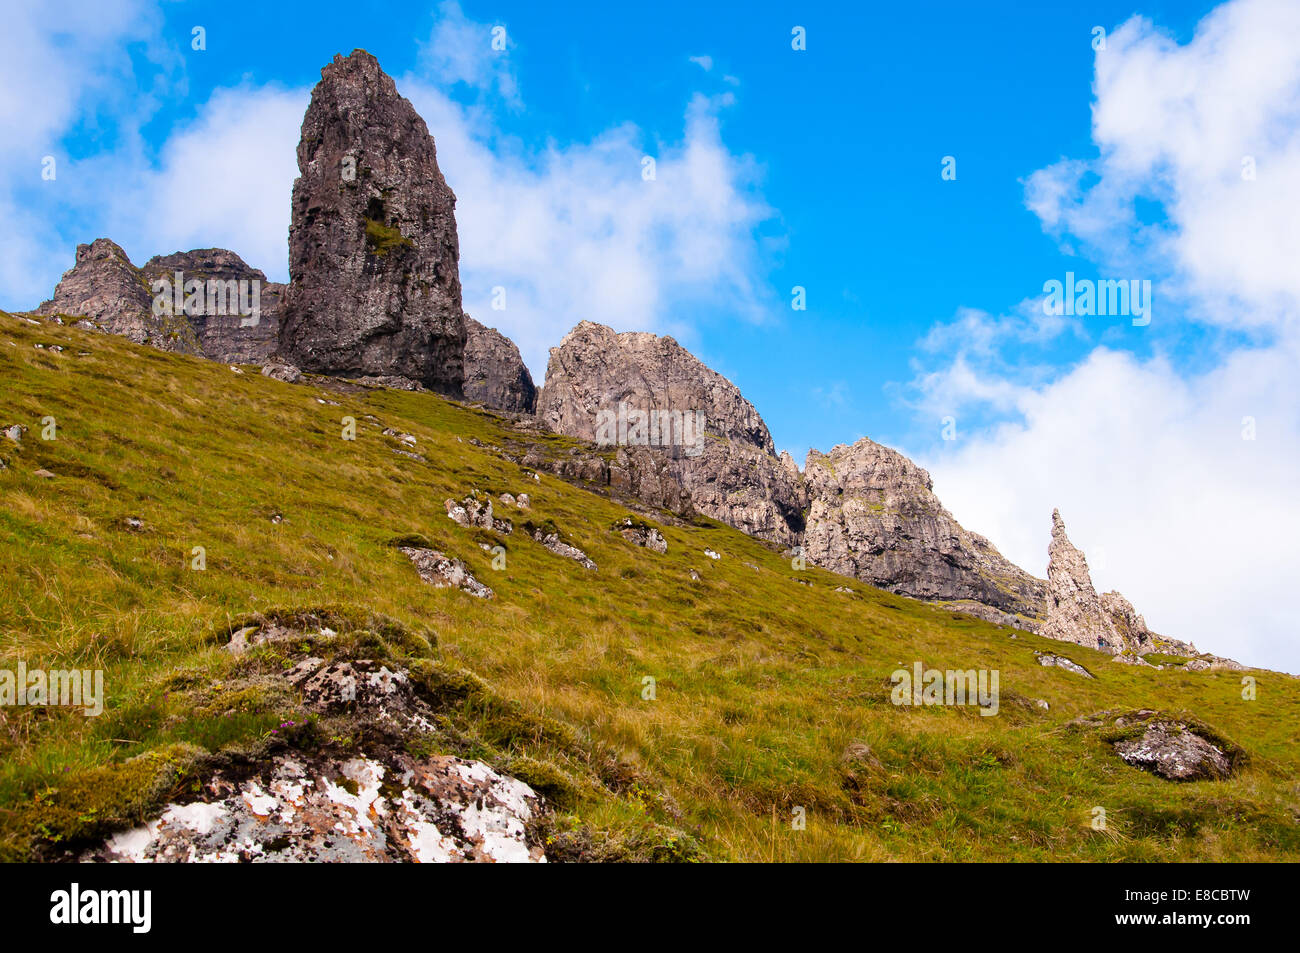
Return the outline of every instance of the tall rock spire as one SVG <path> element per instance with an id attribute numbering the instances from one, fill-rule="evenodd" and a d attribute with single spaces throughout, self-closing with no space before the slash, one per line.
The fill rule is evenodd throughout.
<path id="1" fill-rule="evenodd" d="M 322 71 L 303 121 L 297 156 L 300 174 L 293 187 L 289 241 L 290 283 L 285 295 L 279 337 L 280 355 L 307 371 L 338 375 L 406 377 L 453 396 L 461 396 L 466 332 L 461 304 L 454 195 L 438 168 L 434 141 L 424 122 L 370 53 L 356 49 L 349 57 L 337 56 Z"/>

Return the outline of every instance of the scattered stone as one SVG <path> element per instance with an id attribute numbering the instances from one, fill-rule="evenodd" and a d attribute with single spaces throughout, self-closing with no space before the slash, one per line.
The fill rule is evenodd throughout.
<path id="1" fill-rule="evenodd" d="M 395 448 L 391 448 L 391 452 L 419 462 L 427 462 L 425 457 L 421 454 L 405 450 Z"/>
<path id="2" fill-rule="evenodd" d="M 1045 667 L 1058 667 L 1090 679 L 1095 678 L 1084 667 L 1067 658 L 1058 655 L 1036 652 L 1039 664 Z M 1014 634 L 1010 637 L 1015 638 Z"/>
<path id="3" fill-rule="evenodd" d="M 323 626 L 308 627 L 286 624 L 275 619 L 244 626 L 233 632 L 223 649 L 233 655 L 241 655 L 255 647 L 268 644 L 287 643 L 315 635 L 327 636 L 337 634 L 332 630 Z"/>
<path id="4" fill-rule="evenodd" d="M 410 559 L 415 566 L 421 579 L 438 588 L 457 588 L 479 598 L 491 598 L 495 595 L 490 588 L 480 582 L 472 575 L 461 561 L 446 556 L 442 553 L 431 549 L 403 546 L 398 549 Z"/>
<path id="5" fill-rule="evenodd" d="M 525 493 L 519 493 L 516 499 L 516 504 L 519 509 L 526 510 L 530 508 L 531 504 L 531 500 L 529 494 Z"/>
<path id="6" fill-rule="evenodd" d="M 23 436 L 27 433 L 28 428 L 17 424 L 5 425 L 0 432 L 10 441 L 21 446 Z"/>
<path id="7" fill-rule="evenodd" d="M 395 375 L 380 375 L 376 376 L 367 376 L 355 379 L 355 383 L 368 388 L 398 390 L 412 392 L 423 392 L 427 390 L 422 384 L 407 377 Z"/>
<path id="8" fill-rule="evenodd" d="M 702 577 L 699 572 L 693 569 L 689 570 L 689 576 L 692 581 L 700 581 Z"/>
<path id="9" fill-rule="evenodd" d="M 610 530 L 617 533 L 632 544 L 646 548 L 654 552 L 662 554 L 667 552 L 667 542 L 658 529 L 631 516 L 627 516 L 614 523 Z"/>
<path id="10" fill-rule="evenodd" d="M 509 536 L 513 531 L 513 524 L 506 520 L 496 519 L 493 515 L 493 507 L 490 497 L 480 500 L 477 491 L 473 491 L 459 503 L 451 499 L 444 501 L 448 517 L 461 526 L 488 529 Z"/>
<path id="11" fill-rule="evenodd" d="M 387 428 L 382 431 L 382 435 L 394 437 L 408 446 L 414 447 L 417 442 L 417 438 L 409 434 L 400 432 L 392 428 Z"/>
<path id="12" fill-rule="evenodd" d="M 530 530 L 530 536 L 554 554 L 573 560 L 589 570 L 596 570 L 597 566 L 583 551 L 563 541 L 557 530 L 541 527 L 525 527 Z"/>
<path id="13" fill-rule="evenodd" d="M 302 376 L 301 370 L 296 366 L 278 357 L 272 357 L 261 369 L 262 375 L 290 384 L 296 383 Z"/>
<path id="14" fill-rule="evenodd" d="M 716 561 L 720 559 L 720 554 L 710 549 L 705 548 L 703 552 L 705 556 Z"/>
<path id="15" fill-rule="evenodd" d="M 49 470 L 41 468 L 33 471 L 33 475 L 42 479 L 51 479 L 55 478 L 55 474 Z"/>

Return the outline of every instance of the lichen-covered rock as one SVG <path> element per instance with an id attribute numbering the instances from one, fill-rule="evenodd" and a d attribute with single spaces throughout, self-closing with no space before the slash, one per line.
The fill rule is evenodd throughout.
<path id="1" fill-rule="evenodd" d="M 66 315 L 84 318 L 96 329 L 124 336 L 135 343 L 148 345 L 164 350 L 195 354 L 202 353 L 199 339 L 184 314 L 154 314 L 154 297 L 148 280 L 141 270 L 133 265 L 121 247 L 108 238 L 99 238 L 88 244 L 77 245 L 75 266 L 63 275 L 51 299 L 41 304 L 35 311 L 44 315 Z"/>
<path id="2" fill-rule="evenodd" d="M 346 376 L 403 377 L 453 396 L 461 396 L 466 335 L 458 270 L 458 240 L 454 215 L 455 197 L 439 170 L 434 142 L 424 122 L 370 53 L 356 49 L 349 57 L 338 56 L 323 69 L 304 119 L 297 155 L 300 174 L 293 187 L 289 241 L 290 282 L 283 299 L 279 337 L 280 354 L 305 371 Z"/>
<path id="3" fill-rule="evenodd" d="M 479 402 L 491 408 L 512 412 L 530 414 L 534 412 L 536 397 L 536 387 L 516 345 L 507 337 L 495 329 L 486 327 L 466 314 L 465 321 L 467 334 L 464 358 L 464 395 L 466 400 Z"/>
<path id="4" fill-rule="evenodd" d="M 864 438 L 851 446 L 839 445 L 828 454 L 810 451 L 803 471 L 810 503 L 803 543 L 808 560 L 819 566 L 859 578 L 893 592 L 929 600 L 965 600 L 997 610 L 1028 625 L 1041 613 L 1043 583 L 1007 561 L 988 540 L 961 527 L 933 493 L 931 475 L 898 452 Z"/>
<path id="5" fill-rule="evenodd" d="M 261 369 L 262 374 L 273 379 L 292 384 L 301 379 L 302 373 L 300 369 L 277 356 L 273 356 Z"/>
<path id="6" fill-rule="evenodd" d="M 250 778 L 217 772 L 204 784 L 198 801 L 169 804 L 155 820 L 110 837 L 103 845 L 82 855 L 82 862 L 467 862 L 545 862 L 542 846 L 529 842 L 528 828 L 540 801 L 525 783 L 498 773 L 485 764 L 445 755 L 418 759 L 396 752 L 381 756 L 323 757 L 296 752 L 277 755 Z"/>
<path id="7" fill-rule="evenodd" d="M 646 523 L 631 516 L 627 516 L 617 521 L 611 529 L 633 544 L 661 554 L 666 553 L 668 548 L 666 540 L 658 529 Z"/>
<path id="8" fill-rule="evenodd" d="M 491 598 L 495 595 L 491 589 L 477 580 L 460 560 L 451 558 L 438 551 L 422 547 L 402 546 L 398 550 L 411 560 L 422 580 L 439 588 L 457 588 L 479 598 Z"/>
<path id="9" fill-rule="evenodd" d="M 459 502 L 449 498 L 444 503 L 449 518 L 461 526 L 488 529 L 506 535 L 513 534 L 513 525 L 510 521 L 495 518 L 493 514 L 493 504 L 490 496 L 484 496 L 481 500 L 476 490 Z"/>
<path id="10" fill-rule="evenodd" d="M 597 566 L 582 550 L 565 541 L 557 529 L 549 525 L 537 526 L 530 523 L 524 526 L 530 537 L 554 554 L 575 561 L 587 569 L 596 570 Z"/>
<path id="11" fill-rule="evenodd" d="M 1119 757 L 1127 763 L 1172 781 L 1216 780 L 1228 777 L 1232 771 L 1232 764 L 1225 751 L 1184 724 L 1178 722 L 1158 720 L 1150 722 L 1139 737 L 1117 741 L 1114 746 Z"/>
<path id="12" fill-rule="evenodd" d="M 277 346 L 281 296 L 285 288 L 284 284 L 268 281 L 263 271 L 249 266 L 238 254 L 225 249 L 209 248 L 152 257 L 140 269 L 152 290 L 155 282 L 163 279 L 175 285 L 178 272 L 184 282 L 196 280 L 204 283 L 205 306 L 186 316 L 197 337 L 202 357 L 226 363 L 262 364 Z"/>
<path id="13" fill-rule="evenodd" d="M 1039 664 L 1045 667 L 1058 667 L 1090 679 L 1095 678 L 1084 667 L 1064 657 L 1047 653 L 1036 653 Z"/>

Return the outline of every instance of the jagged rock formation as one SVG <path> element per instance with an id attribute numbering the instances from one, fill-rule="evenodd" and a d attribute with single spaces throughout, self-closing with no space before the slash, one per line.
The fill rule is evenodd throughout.
<path id="1" fill-rule="evenodd" d="M 155 315 L 153 308 L 154 297 L 147 279 L 117 244 L 106 238 L 99 238 L 88 244 L 77 245 L 75 266 L 63 275 L 51 299 L 41 304 L 35 311 L 43 315 L 64 315 L 84 318 L 97 329 L 121 335 L 138 344 L 145 344 L 164 350 L 195 354 L 200 352 L 200 342 L 189 322 L 180 314 Z"/>
<path id="2" fill-rule="evenodd" d="M 962 608 L 991 607 L 1007 620 L 1030 626 L 1042 611 L 1043 583 L 1007 561 L 988 540 L 961 527 L 933 494 L 931 475 L 898 452 L 864 438 L 851 446 L 839 445 L 828 454 L 810 451 L 803 471 L 810 504 L 804 538 L 805 554 L 811 563 L 861 579 L 888 590 L 928 600 L 969 601 Z"/>
<path id="3" fill-rule="evenodd" d="M 1100 595 L 1094 589 L 1085 557 L 1070 541 L 1058 509 L 1052 512 L 1052 538 L 1049 547 L 1049 556 L 1046 619 L 1039 634 L 1130 658 L 1150 653 L 1158 648 L 1162 651 L 1197 654 L 1193 646 L 1159 636 L 1149 630 L 1143 618 L 1121 594 L 1113 591 Z"/>
<path id="4" fill-rule="evenodd" d="M 293 187 L 289 240 L 290 284 L 285 293 L 279 335 L 280 354 L 305 371 L 347 376 L 392 376 L 408 378 L 452 396 L 461 396 L 466 333 L 458 271 L 458 241 L 454 215 L 455 197 L 438 168 L 434 141 L 424 122 L 370 53 L 356 49 L 349 57 L 338 56 L 323 69 L 304 119 L 297 155 L 300 174 Z"/>
<path id="5" fill-rule="evenodd" d="M 1192 658 L 1185 665 L 1190 670 L 1209 668 L 1241 669 L 1240 664 L 1232 660 L 1200 652 L 1194 645 L 1153 632 L 1128 600 L 1117 591 L 1098 594 L 1093 586 L 1085 557 L 1070 541 L 1058 509 L 1052 513 L 1052 535 L 1049 552 L 1046 617 L 1039 634 L 1114 654 L 1116 661 L 1132 664 L 1147 664 L 1142 657 L 1154 653 Z"/>
<path id="6" fill-rule="evenodd" d="M 264 272 L 249 266 L 236 253 L 216 247 L 153 257 L 142 267 L 136 268 L 118 244 L 102 237 L 87 245 L 78 245 L 75 267 L 64 274 L 51 300 L 40 305 L 36 313 L 82 317 L 98 330 L 122 335 L 136 343 L 191 354 L 226 363 L 262 363 L 276 346 L 282 284 L 267 281 Z"/>
<path id="7" fill-rule="evenodd" d="M 707 367 L 671 338 L 638 332 L 618 334 L 602 325 L 583 320 L 550 352 L 546 381 L 537 398 L 537 418 L 554 431 L 608 446 L 649 449 L 689 495 L 695 509 L 754 535 L 787 545 L 797 542 L 802 528 L 803 493 L 797 475 L 776 456 L 770 433 L 759 414 L 732 383 Z"/>
<path id="8" fill-rule="evenodd" d="M 535 412 L 536 389 L 531 375 L 523 362 L 517 346 L 507 337 L 495 329 L 488 328 L 466 315 L 465 320 L 467 334 L 464 357 L 464 395 L 466 400 L 480 402 L 490 408 L 528 414 Z"/>
<path id="9" fill-rule="evenodd" d="M 1058 510 L 1052 510 L 1052 536 L 1049 548 L 1047 616 L 1041 631 L 1041 635 L 1116 654 L 1132 646 L 1118 631 L 1093 586 L 1085 557 L 1070 541 Z"/>
<path id="10" fill-rule="evenodd" d="M 186 315 L 198 339 L 202 356 L 225 363 L 263 363 L 275 349 L 278 338 L 280 303 L 285 285 L 267 280 L 263 272 L 246 264 L 240 256 L 226 249 L 209 248 L 152 257 L 141 269 L 151 288 L 157 279 L 175 283 L 178 272 L 185 282 L 196 280 L 204 282 L 207 307 L 194 314 Z"/>

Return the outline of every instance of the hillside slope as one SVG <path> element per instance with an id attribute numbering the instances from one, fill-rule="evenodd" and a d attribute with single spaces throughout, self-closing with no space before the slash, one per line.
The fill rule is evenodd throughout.
<path id="1" fill-rule="evenodd" d="M 796 570 L 778 551 L 712 520 L 685 523 L 661 514 L 667 553 L 636 547 L 610 529 L 630 512 L 624 505 L 518 466 L 493 450 L 515 436 L 506 420 L 426 393 L 372 390 L 316 379 L 293 385 L 106 335 L 0 314 L 0 424 L 28 427 L 19 446 L 0 436 L 0 668 L 103 668 L 107 700 L 102 717 L 55 709 L 0 708 L 0 857 L 57 859 L 188 795 L 214 764 L 252 763 L 285 748 L 350 749 L 366 739 L 313 730 L 299 698 L 258 678 L 290 663 L 272 648 L 236 659 L 219 648 L 242 619 L 280 607 L 333 608 L 345 647 L 407 667 L 438 716 L 425 749 L 477 758 L 534 786 L 552 807 L 541 835 L 552 859 L 878 860 L 1263 860 L 1300 858 L 1300 681 L 1277 673 L 1137 669 L 1111 663 L 1109 656 L 922 604 L 819 569 Z M 1245 752 L 1233 778 L 1174 784 L 1122 763 L 1103 732 L 1071 721 L 1109 708 L 1184 711 Z M 995 718 L 968 707 L 892 705 L 890 674 L 920 662 L 927 668 L 998 670 L 1002 696 Z M 490 600 L 427 585 L 394 543 L 417 538 L 457 559 L 496 593 Z M 530 495 L 531 509 L 511 511 L 512 535 L 462 527 L 448 518 L 445 502 L 473 491 Z M 525 521 L 556 528 L 596 563 L 594 571 L 552 553 L 522 532 Z M 1034 651 L 1066 656 L 1096 676 L 1040 665 Z M 572 439 L 537 437 L 545 451 L 564 453 Z M 1257 679 L 1257 699 L 1242 699 L 1242 674 Z M 41 440 L 42 418 L 55 417 L 56 440 Z M 356 440 L 342 440 L 343 417 L 356 419 Z M 504 570 L 483 546 L 505 548 Z M 1105 830 L 1092 827 L 1097 806 L 1106 810 Z M 190 568 L 201 545 L 207 568 Z M 802 807 L 807 829 L 790 824 Z"/>

